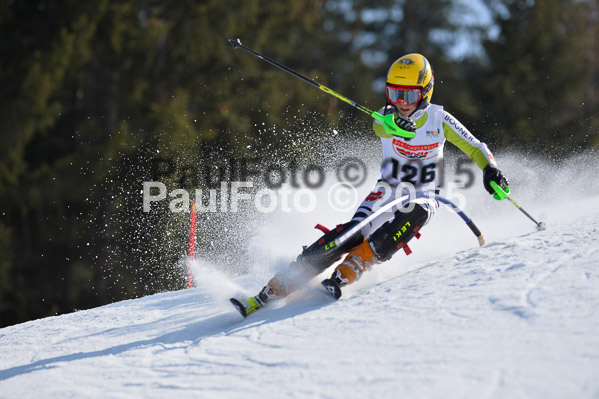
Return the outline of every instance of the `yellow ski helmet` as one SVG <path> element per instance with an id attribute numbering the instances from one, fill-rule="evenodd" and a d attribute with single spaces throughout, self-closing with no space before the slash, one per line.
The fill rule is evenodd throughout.
<path id="1" fill-rule="evenodd" d="M 402 56 L 391 65 L 387 75 L 387 85 L 398 86 L 419 87 L 421 91 L 421 101 L 430 103 L 433 91 L 434 81 L 433 71 L 430 64 L 426 58 L 420 54 L 415 53 Z"/>

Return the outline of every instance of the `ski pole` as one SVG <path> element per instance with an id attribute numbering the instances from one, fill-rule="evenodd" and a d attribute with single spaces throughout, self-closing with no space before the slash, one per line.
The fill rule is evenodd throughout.
<path id="1" fill-rule="evenodd" d="M 491 186 L 495 191 L 497 193 L 492 196 L 498 200 L 508 199 L 510 203 L 511 203 L 518 209 L 526 216 L 537 225 L 537 230 L 541 231 L 545 229 L 546 227 L 545 223 L 541 222 L 538 222 L 525 210 L 515 201 L 510 197 L 510 189 L 509 187 L 504 191 L 495 181 L 490 181 Z"/>
<path id="2" fill-rule="evenodd" d="M 403 206 L 414 199 L 409 195 L 405 195 L 386 204 L 335 240 L 335 245 L 338 246 L 347 240 L 352 238 L 366 226 L 380 215 L 391 210 L 394 207 Z M 429 192 L 416 192 L 414 198 L 430 198 L 449 205 L 456 214 L 458 214 L 477 238 L 480 246 L 484 246 L 485 240 L 481 232 L 474 223 L 472 219 L 467 216 L 464 211 L 451 201 L 437 194 Z"/>
<path id="3" fill-rule="evenodd" d="M 377 112 L 373 111 L 362 105 L 336 92 L 325 86 L 320 84 L 313 80 L 270 58 L 261 54 L 242 44 L 239 38 L 235 39 L 228 39 L 229 44 L 235 49 L 240 48 L 278 68 L 292 75 L 348 104 L 369 115 L 375 119 L 380 121 L 386 132 L 389 134 L 406 138 L 411 138 L 415 137 L 415 133 L 404 130 L 397 126 L 394 119 L 394 114 L 384 115 Z"/>

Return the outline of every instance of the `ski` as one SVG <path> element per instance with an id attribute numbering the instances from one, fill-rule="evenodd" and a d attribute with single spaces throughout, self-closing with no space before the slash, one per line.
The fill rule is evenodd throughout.
<path id="1" fill-rule="evenodd" d="M 245 318 L 259 310 L 275 299 L 261 298 L 265 295 L 262 293 L 255 296 L 248 297 L 243 299 L 231 298 L 229 300 L 239 313 Z M 325 295 L 322 288 L 318 288 L 314 287 L 313 289 L 303 290 L 296 292 L 285 298 L 285 303 L 295 302 L 296 301 L 310 299 L 319 293 L 323 293 L 320 295 Z M 336 280 L 331 278 L 321 282 L 327 297 L 331 297 L 337 300 L 341 297 L 341 287 Z"/>
<path id="2" fill-rule="evenodd" d="M 340 298 L 342 293 L 341 288 L 337 282 L 332 278 L 328 278 L 330 279 L 326 279 L 321 282 L 322 285 L 331 296 L 336 300 Z"/>
<path id="3" fill-rule="evenodd" d="M 244 299 L 239 300 L 235 298 L 230 298 L 230 301 L 232 304 L 239 312 L 244 318 L 253 313 L 260 308 L 265 304 L 256 297 L 249 297 Z"/>

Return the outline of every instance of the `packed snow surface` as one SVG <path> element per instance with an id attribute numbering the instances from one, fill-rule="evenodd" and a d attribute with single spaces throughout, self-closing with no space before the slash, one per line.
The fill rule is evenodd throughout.
<path id="1" fill-rule="evenodd" d="M 0 329 L 0 398 L 262 398 L 370 398 L 599 398 L 599 196 L 579 197 L 575 191 L 562 191 L 552 203 L 521 192 L 522 205 L 537 217 L 542 210 L 548 229 L 537 232 L 533 223 L 506 201 L 497 202 L 486 196 L 469 195 L 468 211 L 487 238 L 487 245 L 482 248 L 460 219 L 445 208 L 423 231 L 422 239 L 411 243 L 414 254 L 408 257 L 402 253 L 368 273 L 356 284 L 346 289 L 340 301 L 333 301 L 315 284 L 288 300 L 243 319 L 228 303 L 229 296 L 256 294 L 278 266 L 267 266 L 289 262 L 301 247 L 318 237 L 306 215 L 284 215 L 257 233 L 254 245 L 263 258 L 257 258 L 254 273 L 231 278 L 214 264 L 199 261 L 193 265 L 198 287 L 177 292 L 169 292 L 69 314 L 32 321 Z M 330 224 L 343 222 L 336 213 L 328 212 L 315 221 Z"/>

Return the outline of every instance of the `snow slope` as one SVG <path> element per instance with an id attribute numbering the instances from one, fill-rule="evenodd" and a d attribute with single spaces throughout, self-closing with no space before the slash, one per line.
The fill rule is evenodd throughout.
<path id="1" fill-rule="evenodd" d="M 476 239 L 457 216 L 444 208 L 422 231 L 422 239 L 409 243 L 415 253 L 408 257 L 400 253 L 345 289 L 342 299 L 335 303 L 315 285 L 289 299 L 289 303 L 267 309 L 244 320 L 228 303 L 229 296 L 255 294 L 278 268 L 289 263 L 302 247 L 319 237 L 311 227 L 317 222 L 330 226 L 347 220 L 347 216 L 323 207 L 313 214 L 280 212 L 244 222 L 261 227 L 249 244 L 252 273 L 235 278 L 223 274 L 224 267 L 200 260 L 193 266 L 198 288 L 165 293 L 74 313 L 32 321 L 0 329 L 0 398 L 255 398 L 259 397 L 322 398 L 404 397 L 423 398 L 599 398 L 599 173 L 594 154 L 557 166 L 521 156 L 500 156 L 502 168 L 510 178 L 515 199 L 534 216 L 547 222 L 548 229 L 541 232 L 510 203 L 493 201 L 478 185 L 464 192 L 465 209 L 487 238 L 487 245 L 479 249 Z M 370 191 L 369 185 L 360 187 L 360 198 Z"/>
<path id="2" fill-rule="evenodd" d="M 514 208 L 502 208 L 501 214 L 479 223 L 483 232 L 490 224 L 517 226 L 498 232 L 509 237 L 490 238 L 487 246 L 478 249 L 473 235 L 457 222 L 451 224 L 465 249 L 440 248 L 419 258 L 432 244 L 424 238 L 413 245 L 414 256 L 394 258 L 348 289 L 340 301 L 334 302 L 313 287 L 285 306 L 269 309 L 243 320 L 225 301 L 230 294 L 256 291 L 264 281 L 251 275 L 232 280 L 207 265 L 198 264 L 195 271 L 200 282 L 199 288 L 150 296 L 0 329 L 0 398 L 164 398 L 245 398 L 270 397 L 309 398 L 417 397 L 422 398 L 599 398 L 599 225 L 598 196 L 545 208 L 551 221 L 546 231 L 539 232 Z"/>

